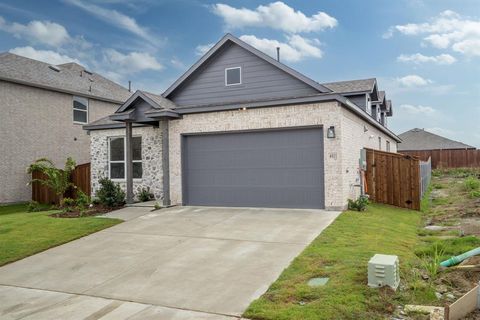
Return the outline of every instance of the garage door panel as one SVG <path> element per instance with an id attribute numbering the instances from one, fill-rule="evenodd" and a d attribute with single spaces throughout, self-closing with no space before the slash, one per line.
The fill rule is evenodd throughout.
<path id="1" fill-rule="evenodd" d="M 183 164 L 184 203 L 190 205 L 248 206 L 269 207 L 314 208 L 324 208 L 323 132 L 320 128 L 290 130 L 216 134 L 185 136 L 183 150 Z"/>

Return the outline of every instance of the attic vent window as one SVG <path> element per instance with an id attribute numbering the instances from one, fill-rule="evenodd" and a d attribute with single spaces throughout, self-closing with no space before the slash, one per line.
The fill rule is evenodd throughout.
<path id="1" fill-rule="evenodd" d="M 225 71 L 225 84 L 226 86 L 239 85 L 242 83 L 241 71 L 241 67 L 235 67 L 233 68 L 226 68 Z"/>
<path id="2" fill-rule="evenodd" d="M 49 67 L 52 71 L 53 70 L 57 72 L 60 72 L 61 69 L 57 66 L 53 65 L 49 65 Z"/>

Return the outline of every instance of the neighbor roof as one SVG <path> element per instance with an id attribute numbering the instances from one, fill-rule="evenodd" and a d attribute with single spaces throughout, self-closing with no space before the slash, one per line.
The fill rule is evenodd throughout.
<path id="1" fill-rule="evenodd" d="M 317 90 L 321 93 L 326 93 L 331 92 L 331 90 L 311 79 L 291 68 L 278 61 L 236 37 L 228 33 L 219 41 L 189 69 L 166 90 L 161 96 L 167 97 L 186 80 L 201 66 L 205 63 L 228 42 L 232 42 L 267 62 L 277 67 L 285 72 Z"/>
<path id="2" fill-rule="evenodd" d="M 131 94 L 127 89 L 116 83 L 96 73 L 91 72 L 87 70 L 82 66 L 74 62 L 53 66 L 49 64 L 7 52 L 0 54 L 0 80 L 12 82 L 45 89 L 79 95 L 117 103 L 123 103 Z"/>
<path id="3" fill-rule="evenodd" d="M 375 77 L 370 79 L 366 79 L 354 80 L 335 82 L 327 83 L 322 83 L 322 85 L 326 87 L 335 92 L 343 94 L 350 93 L 358 93 L 371 92 L 375 89 L 376 81 Z"/>
<path id="4" fill-rule="evenodd" d="M 456 141 L 440 136 L 424 130 L 425 129 L 414 128 L 399 135 L 403 142 L 398 145 L 398 151 L 415 150 L 425 150 L 448 149 L 475 149 L 475 147 Z"/>

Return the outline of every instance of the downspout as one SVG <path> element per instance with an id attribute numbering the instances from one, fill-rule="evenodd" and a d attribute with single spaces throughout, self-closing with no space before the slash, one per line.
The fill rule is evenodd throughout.
<path id="1" fill-rule="evenodd" d="M 160 126 L 162 131 L 162 158 L 163 190 L 163 206 L 170 206 L 171 203 L 170 198 L 170 189 L 169 166 L 169 124 L 168 119 L 164 119 L 159 121 Z"/>
<path id="2" fill-rule="evenodd" d="M 133 204 L 133 156 L 132 151 L 133 153 L 132 144 L 132 122 L 128 121 L 126 123 L 126 204 Z"/>

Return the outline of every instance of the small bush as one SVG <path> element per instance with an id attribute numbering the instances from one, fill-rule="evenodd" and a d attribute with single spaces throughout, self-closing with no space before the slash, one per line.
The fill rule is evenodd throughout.
<path id="1" fill-rule="evenodd" d="M 138 199 L 142 202 L 144 202 L 152 200 L 154 197 L 154 195 L 150 192 L 150 188 L 148 187 L 146 188 L 142 188 L 138 195 Z"/>
<path id="2" fill-rule="evenodd" d="M 42 211 L 42 207 L 41 206 L 37 201 L 31 201 L 28 203 L 27 210 L 29 212 L 37 212 Z"/>
<path id="3" fill-rule="evenodd" d="M 471 176 L 469 176 L 469 177 L 465 179 L 464 184 L 465 189 L 468 191 L 476 190 L 480 189 L 480 180 L 475 177 Z"/>
<path id="4" fill-rule="evenodd" d="M 469 194 L 470 198 L 480 198 L 480 190 L 471 190 Z"/>
<path id="5" fill-rule="evenodd" d="M 107 178 L 102 178 L 99 180 L 100 188 L 96 194 L 100 203 L 104 206 L 109 207 L 117 207 L 123 205 L 125 202 L 125 192 L 121 188 L 119 184 L 116 184 L 111 180 Z"/>
<path id="6" fill-rule="evenodd" d="M 80 190 L 77 190 L 77 194 L 76 205 L 80 211 L 83 211 L 87 209 L 90 204 L 90 197 Z"/>
<path id="7" fill-rule="evenodd" d="M 369 202 L 368 197 L 366 196 L 360 196 L 357 200 L 348 199 L 348 208 L 349 210 L 358 211 L 365 211 Z"/>
<path id="8" fill-rule="evenodd" d="M 161 209 L 161 207 L 160 203 L 156 202 L 155 201 L 154 208 L 157 210 Z"/>
<path id="9" fill-rule="evenodd" d="M 74 211 L 75 206 L 76 202 L 74 199 L 66 197 L 66 198 L 63 199 L 63 211 L 66 212 L 70 212 Z"/>

